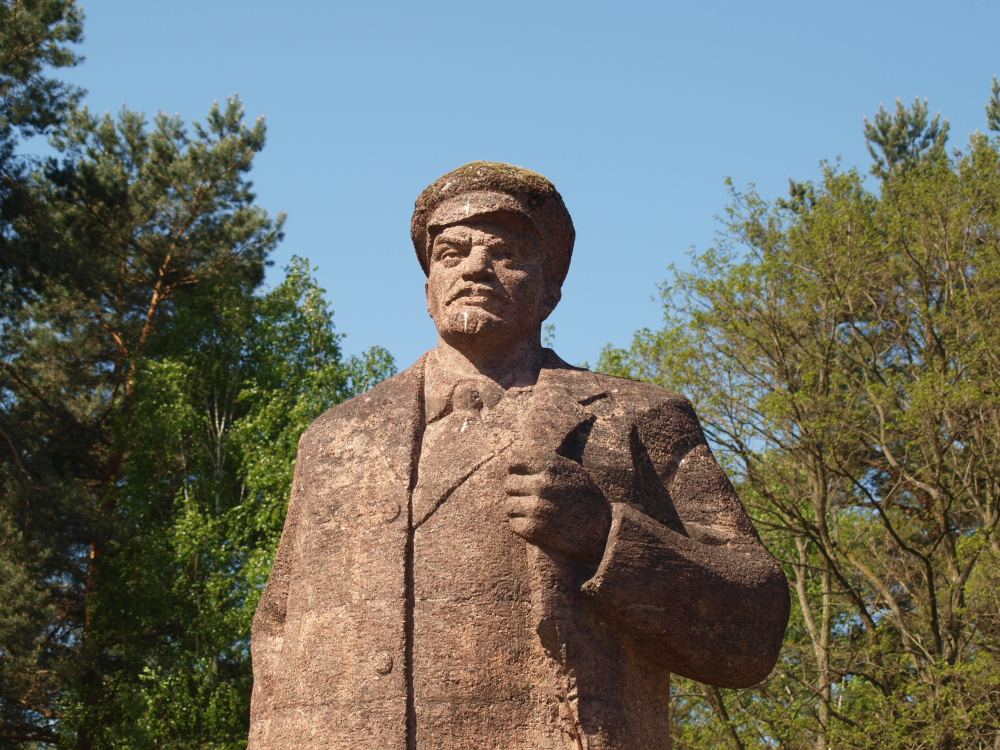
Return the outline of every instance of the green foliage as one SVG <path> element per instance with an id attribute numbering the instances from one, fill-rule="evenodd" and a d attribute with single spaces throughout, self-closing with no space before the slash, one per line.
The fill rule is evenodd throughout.
<path id="1" fill-rule="evenodd" d="M 0 135 L 6 143 L 16 129 L 22 135 L 32 135 L 44 132 L 60 121 L 60 116 L 80 92 L 44 75 L 45 69 L 73 66 L 81 59 L 65 45 L 82 41 L 82 13 L 72 0 L 1 0 L 0 5 L 0 116 Z"/>
<path id="2" fill-rule="evenodd" d="M 5 466 L 3 511 L 19 531 L 25 559 L 37 559 L 34 587 L 43 591 L 52 617 L 33 620 L 32 645 L 3 666 L 23 665 L 19 672 L 4 675 L 1 711 L 5 725 L 27 728 L 21 735 L 47 740 L 61 739 L 76 728 L 80 747 L 90 746 L 90 729 L 64 720 L 66 697 L 76 689 L 90 704 L 100 700 L 100 676 L 113 666 L 106 647 L 116 636 L 103 632 L 99 609 L 121 520 L 115 489 L 127 482 L 127 451 L 118 438 L 119 425 L 136 407 L 137 378 L 146 360 L 165 344 L 172 320 L 208 288 L 227 288 L 231 296 L 248 295 L 261 277 L 264 257 L 280 236 L 279 228 L 254 205 L 242 177 L 263 141 L 263 125 L 245 129 L 235 102 L 224 112 L 214 109 L 208 127 L 191 143 L 177 121 L 161 118 L 157 131 L 147 132 L 140 116 L 125 111 L 118 122 L 75 112 L 56 142 L 68 156 L 62 164 L 51 162 L 29 179 L 30 209 L 15 218 L 7 253 L 32 269 L 31 285 L 9 284 L 5 290 L 11 300 L 0 335 L 1 421 L 13 461 Z"/>
<path id="3" fill-rule="evenodd" d="M 304 261 L 294 260 L 283 283 L 267 294 L 258 293 L 268 255 L 281 238 L 281 224 L 256 205 L 246 176 L 264 141 L 263 121 L 246 126 L 239 101 L 213 107 L 203 125 L 160 114 L 149 127 L 142 115 L 124 110 L 116 118 L 75 110 L 52 137 L 63 158 L 43 163 L 25 182 L 24 209 L 12 217 L 4 255 L 8 265 L 0 340 L 0 575 L 4 607 L 0 615 L 0 747 L 234 748 L 246 746 L 250 678 L 249 622 L 269 571 L 283 521 L 298 436 L 317 414 L 395 372 L 391 357 L 379 348 L 345 362 L 328 308 Z"/>
<path id="4" fill-rule="evenodd" d="M 989 130 L 996 132 L 1000 132 L 1000 81 L 994 76 L 990 100 L 986 107 L 987 115 L 987 122 Z"/>
<path id="5" fill-rule="evenodd" d="M 99 628 L 114 635 L 110 651 L 117 664 L 102 669 L 106 698 L 96 706 L 81 695 L 68 708 L 78 721 L 101 727 L 97 745 L 136 748 L 243 748 L 246 742 L 251 675 L 249 644 L 251 619 L 268 576 L 284 520 L 298 437 L 318 414 L 395 372 L 390 358 L 381 349 L 343 363 L 330 312 L 304 261 L 294 260 L 282 285 L 263 297 L 241 297 L 216 288 L 178 314 L 161 352 L 145 361 L 136 383 L 135 408 L 122 419 L 117 431 L 128 466 L 115 492 L 119 528 L 95 611 L 108 618 Z"/>
<path id="6" fill-rule="evenodd" d="M 1000 387 L 1000 331 L 989 321 L 1000 300 L 1000 140 L 974 135 L 966 152 L 949 159 L 943 151 L 945 129 L 927 121 L 925 103 L 867 125 L 882 192 L 867 192 L 859 173 L 826 166 L 822 182 L 772 205 L 752 192 L 734 193 L 718 243 L 662 288 L 666 316 L 663 330 L 638 332 L 630 350 L 605 349 L 599 368 L 680 390 L 693 399 L 706 431 L 722 455 L 769 548 L 783 563 L 792 588 L 793 614 L 778 668 L 765 683 L 752 691 L 718 691 L 678 680 L 673 707 L 677 748 L 995 748 L 1000 740 L 1000 668 L 995 644 L 1000 620 L 998 524 L 1000 520 Z"/>
<path id="7" fill-rule="evenodd" d="M 62 123 L 81 92 L 76 89 L 46 75 L 46 69 L 73 66 L 81 59 L 66 45 L 82 40 L 82 13 L 72 0 L 0 0 L 0 271 L 8 282 L 28 271 L 20 258 L 10 257 L 10 249 L 3 243 L 11 232 L 10 221 L 26 209 L 25 203 L 29 198 L 25 182 L 30 161 L 16 154 L 19 139 L 49 132 L 52 127 Z M 0 304 L 9 301 L 0 289 Z"/>
<path id="8" fill-rule="evenodd" d="M 870 124 L 865 117 L 864 131 L 869 151 L 874 161 L 872 173 L 883 180 L 895 171 L 905 170 L 923 161 L 943 158 L 950 126 L 948 122 L 940 123 L 940 113 L 928 122 L 928 109 L 926 99 L 923 103 L 917 97 L 912 108 L 907 108 L 897 99 L 895 112 L 890 113 L 881 106 Z"/>
<path id="9" fill-rule="evenodd" d="M 796 213 L 802 213 L 813 209 L 816 203 L 815 186 L 810 182 L 801 183 L 789 178 L 789 199 L 778 199 L 775 204 L 780 208 L 787 209 Z"/>
<path id="10" fill-rule="evenodd" d="M 318 414 L 395 372 L 391 356 L 377 348 L 344 362 L 329 310 L 304 260 L 294 259 L 282 284 L 266 294 L 258 293 L 268 255 L 281 239 L 281 224 L 256 205 L 247 174 L 264 143 L 264 123 L 245 124 L 239 100 L 213 107 L 203 125 L 159 114 L 150 126 L 139 112 L 99 117 L 74 106 L 80 92 L 46 76 L 47 70 L 77 63 L 67 44 L 81 40 L 81 13 L 71 0 L 0 0 L 0 435 L 0 747 L 151 748 L 243 748 L 246 742 L 251 674 L 249 639 L 251 617 L 267 578 L 283 523 L 298 436 Z M 42 162 L 15 154 L 19 138 L 48 133 L 61 158 Z"/>

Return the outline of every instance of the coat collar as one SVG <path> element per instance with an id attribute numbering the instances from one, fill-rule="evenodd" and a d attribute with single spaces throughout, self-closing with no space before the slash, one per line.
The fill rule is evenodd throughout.
<path id="1" fill-rule="evenodd" d="M 379 384 L 369 393 L 359 397 L 365 401 L 358 414 L 362 421 L 378 412 L 394 419 L 401 419 L 418 441 L 424 429 L 424 393 L 426 361 L 432 352 L 427 352 L 405 371 Z M 550 349 L 545 349 L 545 354 L 535 388 L 539 391 L 567 396 L 584 408 L 608 395 L 594 372 L 569 365 Z"/>
<path id="2" fill-rule="evenodd" d="M 377 449 L 397 476 L 397 481 L 406 482 L 411 496 L 416 485 L 421 442 L 425 426 L 425 368 L 430 351 L 402 373 L 380 384 L 367 394 L 360 397 L 363 401 L 356 415 L 359 427 L 378 434 Z M 606 395 L 594 373 L 569 365 L 547 348 L 536 385 L 531 414 L 525 423 L 525 433 L 518 438 L 525 447 L 534 446 L 543 450 L 557 450 L 568 435 L 589 419 L 587 406 Z M 473 464 L 449 477 L 441 476 L 434 486 L 429 504 L 413 521 L 420 523 L 485 461 L 481 455 Z M 509 446 L 490 446 L 489 454 L 494 454 Z M 395 440 L 385 440 L 387 432 L 395 432 Z"/>

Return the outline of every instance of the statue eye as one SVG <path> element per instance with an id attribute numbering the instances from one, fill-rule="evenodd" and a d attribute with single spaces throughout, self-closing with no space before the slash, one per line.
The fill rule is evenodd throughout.
<path id="1" fill-rule="evenodd" d="M 437 259 L 442 261 L 449 260 L 453 261 L 461 258 L 464 254 L 461 248 L 449 244 L 442 247 L 437 254 Z"/>

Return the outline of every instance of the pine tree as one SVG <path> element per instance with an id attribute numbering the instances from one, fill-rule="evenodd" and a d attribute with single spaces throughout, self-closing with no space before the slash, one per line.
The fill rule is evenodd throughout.
<path id="1" fill-rule="evenodd" d="M 7 306 L 0 333 L 0 421 L 8 451 L 0 468 L 0 568 L 5 606 L 0 614 L 0 746 L 46 743 L 62 747 L 241 747 L 245 744 L 250 681 L 248 644 L 250 618 L 280 533 L 297 436 L 317 413 L 393 372 L 391 358 L 380 350 L 344 363 L 329 312 L 302 261 L 291 266 L 286 282 L 263 297 L 259 292 L 267 257 L 281 238 L 281 223 L 255 204 L 247 174 L 264 142 L 264 123 L 246 124 L 236 99 L 212 108 L 203 126 L 160 114 L 150 127 L 138 112 L 96 118 L 84 108 L 73 112 L 51 138 L 63 158 L 46 162 L 25 181 L 25 209 L 11 219 L 8 245 L 32 284 L 16 287 L 18 302 Z"/>
<path id="2" fill-rule="evenodd" d="M 81 59 L 68 45 L 82 40 L 82 13 L 72 0 L 0 0 L 0 274 L 5 282 L 0 294 L 0 305 L 18 304 L 23 295 L 19 285 L 30 282 L 39 269 L 38 258 L 27 258 L 18 254 L 15 247 L 4 241 L 10 238 L 12 220 L 26 208 L 26 180 L 33 160 L 18 152 L 18 146 L 24 139 L 49 133 L 63 122 L 82 92 L 47 75 L 49 69 L 75 66 Z"/>
<path id="3" fill-rule="evenodd" d="M 948 122 L 940 123 L 940 112 L 929 121 L 927 102 L 917 98 L 911 108 L 907 108 L 897 99 L 895 112 L 891 113 L 880 106 L 871 123 L 865 117 L 864 130 L 869 152 L 874 160 L 871 173 L 884 180 L 892 173 L 905 170 L 923 161 L 943 158 L 950 127 Z"/>

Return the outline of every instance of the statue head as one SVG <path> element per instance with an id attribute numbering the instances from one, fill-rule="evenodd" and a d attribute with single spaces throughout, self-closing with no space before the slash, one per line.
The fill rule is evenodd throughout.
<path id="1" fill-rule="evenodd" d="M 490 342 L 490 346 L 504 346 L 538 336 L 541 325 L 558 303 L 572 253 L 575 236 L 571 218 L 554 186 L 544 176 L 510 165 L 475 161 L 443 176 L 418 197 L 412 223 L 411 234 L 418 258 L 427 277 L 428 309 L 442 337 L 461 348 L 461 341 Z"/>

